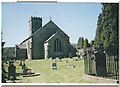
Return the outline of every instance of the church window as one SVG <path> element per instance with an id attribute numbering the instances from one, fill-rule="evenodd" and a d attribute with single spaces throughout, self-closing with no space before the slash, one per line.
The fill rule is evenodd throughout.
<path id="1" fill-rule="evenodd" d="M 55 50 L 56 52 L 60 52 L 61 50 L 61 41 L 58 39 L 56 39 L 55 42 L 54 46 L 55 44 Z"/>

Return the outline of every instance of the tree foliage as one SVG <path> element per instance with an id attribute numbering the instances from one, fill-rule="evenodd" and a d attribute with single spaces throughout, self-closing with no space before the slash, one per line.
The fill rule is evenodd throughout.
<path id="1" fill-rule="evenodd" d="M 82 49 L 84 46 L 84 38 L 82 37 L 80 37 L 78 41 L 77 46 L 78 49 Z"/>
<path id="2" fill-rule="evenodd" d="M 84 42 L 84 48 L 90 47 L 89 46 L 88 39 L 85 39 Z"/>
<path id="3" fill-rule="evenodd" d="M 95 45 L 94 44 L 94 40 L 91 40 L 90 45 L 91 46 Z"/>
<path id="4" fill-rule="evenodd" d="M 15 57 L 15 47 L 6 47 L 4 48 L 3 49 L 3 57 Z"/>
<path id="5" fill-rule="evenodd" d="M 3 47 L 5 43 L 5 42 L 2 41 L 2 47 L 1 45 L 2 50 L 1 48 L 2 54 L 1 53 L 2 59 L 2 83 L 6 83 L 6 79 L 7 77 L 4 65 L 3 56 Z"/>
<path id="6" fill-rule="evenodd" d="M 102 13 L 99 15 L 97 23 L 97 27 L 95 39 L 94 45 L 95 43 L 95 48 L 101 49 L 99 48 L 104 48 L 104 49 L 108 55 L 118 55 L 118 47 L 119 49 L 118 44 L 118 22 L 119 24 L 118 17 L 118 4 L 116 3 L 103 3 L 102 6 Z"/>

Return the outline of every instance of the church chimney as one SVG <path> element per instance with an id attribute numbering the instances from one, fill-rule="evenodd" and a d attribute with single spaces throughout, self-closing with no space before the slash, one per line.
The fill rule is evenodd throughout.
<path id="1" fill-rule="evenodd" d="M 32 34 L 40 28 L 42 27 L 42 16 L 41 18 L 39 17 L 32 17 L 32 15 L 29 21 L 29 23 L 30 31 L 29 29 L 30 35 Z"/>

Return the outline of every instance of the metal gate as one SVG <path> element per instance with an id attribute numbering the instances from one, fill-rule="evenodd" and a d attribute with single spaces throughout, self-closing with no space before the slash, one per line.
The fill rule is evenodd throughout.
<path id="1" fill-rule="evenodd" d="M 107 73 L 107 78 L 114 79 L 118 80 L 119 78 L 119 60 L 118 56 L 107 56 L 106 59 Z"/>
<path id="2" fill-rule="evenodd" d="M 119 60 L 118 56 L 106 56 L 106 54 L 102 51 L 98 51 L 100 52 L 94 53 L 95 52 L 88 50 L 90 51 L 86 51 L 85 54 L 84 59 L 85 73 L 86 74 L 97 76 L 103 77 L 106 78 L 118 80 L 119 78 Z"/>

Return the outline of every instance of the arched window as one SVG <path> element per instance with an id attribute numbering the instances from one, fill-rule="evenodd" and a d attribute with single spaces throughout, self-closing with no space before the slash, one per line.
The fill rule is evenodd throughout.
<path id="1" fill-rule="evenodd" d="M 55 44 L 55 50 L 56 52 L 60 52 L 61 50 L 61 41 L 58 39 L 56 39 L 55 42 L 54 46 Z"/>

